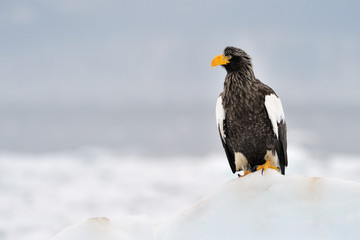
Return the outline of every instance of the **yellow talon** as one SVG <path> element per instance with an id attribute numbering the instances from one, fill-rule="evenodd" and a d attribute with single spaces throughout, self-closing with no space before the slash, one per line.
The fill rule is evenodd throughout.
<path id="1" fill-rule="evenodd" d="M 267 159 L 265 163 L 266 164 L 260 165 L 257 167 L 257 171 L 260 170 L 262 170 L 263 173 L 265 171 L 269 168 L 273 169 L 278 170 L 278 168 L 272 165 L 271 164 L 269 160 Z"/>
<path id="2" fill-rule="evenodd" d="M 246 175 L 252 172 L 250 171 L 244 171 L 244 174 L 242 175 L 238 174 L 239 179 L 241 177 L 247 176 Z"/>

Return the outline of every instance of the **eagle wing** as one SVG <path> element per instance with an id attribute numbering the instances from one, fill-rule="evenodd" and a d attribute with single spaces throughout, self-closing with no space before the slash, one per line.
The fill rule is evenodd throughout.
<path id="1" fill-rule="evenodd" d="M 222 95 L 220 95 L 217 101 L 216 108 L 216 115 L 217 125 L 221 140 L 228 160 L 232 171 L 234 173 L 236 172 L 235 159 L 234 153 L 230 146 L 226 143 L 227 128 L 227 124 L 226 113 L 223 106 L 222 101 Z"/>
<path id="2" fill-rule="evenodd" d="M 281 101 L 279 97 L 273 93 L 265 96 L 265 105 L 269 118 L 271 122 L 274 133 L 276 137 L 275 144 L 275 150 L 279 159 L 280 169 L 282 174 L 285 174 L 285 168 L 288 164 L 287 153 L 287 133 L 286 126 L 285 117 Z"/>

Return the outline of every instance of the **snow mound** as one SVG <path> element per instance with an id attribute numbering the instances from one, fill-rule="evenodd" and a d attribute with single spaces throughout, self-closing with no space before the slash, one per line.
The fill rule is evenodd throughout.
<path id="1" fill-rule="evenodd" d="M 125 217 L 120 220 L 115 221 L 111 221 L 107 218 L 103 217 L 98 217 L 96 218 L 90 218 L 85 221 L 67 228 L 52 238 L 51 240 L 115 240 L 142 240 L 151 239 L 153 234 L 153 230 L 151 225 L 146 217 Z"/>
<path id="2" fill-rule="evenodd" d="M 159 240 L 235 240 L 247 238 L 254 239 L 360 239 L 360 183 L 336 178 L 312 177 L 297 175 L 288 175 L 284 176 L 270 169 L 263 173 L 259 171 L 240 178 L 232 179 L 221 186 L 198 202 L 192 207 L 181 214 L 157 225 L 153 224 L 147 217 L 125 217 L 116 221 L 111 221 L 106 218 L 92 218 L 68 228 L 50 240 L 91 240 L 95 239 L 110 240 L 148 240 L 152 239 Z"/>
<path id="3" fill-rule="evenodd" d="M 212 193 L 201 200 L 191 208 L 159 227 L 156 233 L 156 239 L 160 240 L 221 239 L 238 239 L 242 238 L 259 239 L 360 239 L 360 183 L 333 178 L 308 177 L 296 175 L 282 175 L 273 170 L 267 170 L 262 176 L 260 171 L 248 175 L 242 178 L 232 179 Z"/>

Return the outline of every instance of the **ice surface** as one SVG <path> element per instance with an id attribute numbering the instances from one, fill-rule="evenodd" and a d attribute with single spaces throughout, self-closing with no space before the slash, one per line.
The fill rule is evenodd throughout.
<path id="1" fill-rule="evenodd" d="M 241 178 L 231 180 L 201 200 L 191 208 L 159 228 L 156 239 L 160 240 L 204 239 L 211 240 L 228 239 L 324 239 L 360 239 L 360 205 L 360 183 L 334 178 L 307 177 L 299 175 L 281 175 L 273 170 L 267 170 L 262 177 L 260 171 Z"/>
<path id="2" fill-rule="evenodd" d="M 147 215 L 152 227 L 160 222 L 165 224 L 166 219 L 176 216 L 215 189 L 232 179 L 237 178 L 231 172 L 224 154 L 187 158 L 168 158 L 164 159 L 142 158 L 131 156 L 119 156 L 103 150 L 88 149 L 74 152 L 26 155 L 9 153 L 4 152 L 0 153 L 0 240 L 36 240 L 47 239 L 67 227 L 93 217 L 108 217 L 113 224 L 123 216 Z M 360 157 L 355 155 L 332 155 L 324 159 L 318 158 L 313 154 L 303 149 L 290 146 L 289 151 L 289 165 L 287 172 L 289 177 L 295 175 L 335 177 L 356 181 L 360 181 Z"/>
<path id="3" fill-rule="evenodd" d="M 113 240 L 152 240 L 197 240 L 201 239 L 212 240 L 235 240 L 240 238 L 255 239 L 360 239 L 360 233 L 359 223 L 360 219 L 360 183 L 334 178 L 309 177 L 300 175 L 288 175 L 284 176 L 273 170 L 269 169 L 262 175 L 260 171 L 248 175 L 242 178 L 235 178 L 218 187 L 187 210 L 176 216 L 159 224 L 155 225 L 145 217 L 124 218 L 113 222 L 106 218 L 93 218 L 75 225 L 66 229 L 50 240 L 90 240 L 94 239 Z"/>
<path id="4" fill-rule="evenodd" d="M 73 226 L 67 228 L 52 238 L 51 240 L 115 240 L 142 240 L 151 239 L 153 234 L 153 228 L 146 217 L 125 217 L 120 220 L 116 221 L 110 221 L 110 219 L 102 217 L 95 218 L 91 218 Z"/>
<path id="5" fill-rule="evenodd" d="M 155 223 L 169 216 L 176 214 L 194 203 L 216 186 L 220 185 L 232 176 L 227 160 L 217 155 L 194 158 L 178 158 L 164 159 L 142 158 L 131 156 L 119 156 L 103 150 L 87 150 L 65 153 L 25 155 L 9 153 L 0 153 L 0 240 L 36 240 L 47 239 L 66 227 L 92 217 L 108 217 L 113 221 L 122 216 L 135 215 L 149 215 L 151 221 Z"/>

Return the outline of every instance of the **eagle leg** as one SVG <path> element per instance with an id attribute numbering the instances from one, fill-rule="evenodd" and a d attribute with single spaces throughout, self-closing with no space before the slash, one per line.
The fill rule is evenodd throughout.
<path id="1" fill-rule="evenodd" d="M 244 174 L 242 175 L 238 174 L 239 179 L 240 178 L 243 177 L 252 172 L 253 171 L 244 171 Z"/>
<path id="2" fill-rule="evenodd" d="M 265 163 L 266 164 L 260 165 L 258 166 L 256 170 L 259 171 L 257 170 L 262 170 L 262 175 L 264 171 L 265 171 L 269 168 L 274 169 L 278 171 L 278 168 L 272 165 L 271 166 L 270 160 L 267 159 Z"/>

